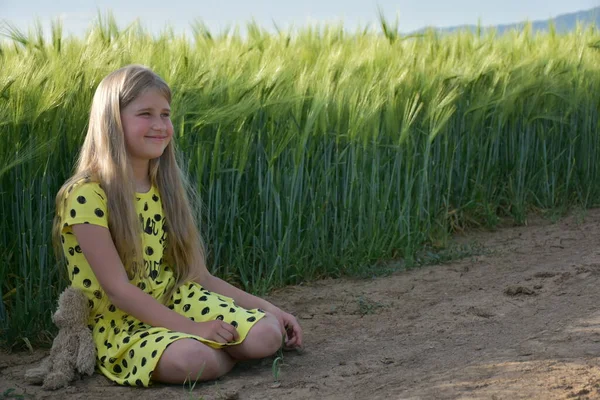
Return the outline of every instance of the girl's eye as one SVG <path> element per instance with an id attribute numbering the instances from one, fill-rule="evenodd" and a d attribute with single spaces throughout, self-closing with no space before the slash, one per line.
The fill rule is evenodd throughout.
<path id="1" fill-rule="evenodd" d="M 169 113 L 165 113 L 161 115 L 165 118 L 169 118 L 170 116 L 170 114 Z"/>

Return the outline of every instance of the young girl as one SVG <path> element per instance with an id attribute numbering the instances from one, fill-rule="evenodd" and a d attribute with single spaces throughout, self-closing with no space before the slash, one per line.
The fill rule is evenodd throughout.
<path id="1" fill-rule="evenodd" d="M 72 286 L 79 288 L 88 295 L 91 314 L 89 323 L 92 328 L 98 356 L 97 364 L 102 373 L 118 384 L 148 386 L 151 382 L 182 383 L 187 379 L 211 380 L 227 373 L 238 360 L 261 358 L 274 354 L 285 340 L 285 347 L 302 347 L 302 330 L 294 317 L 264 300 L 240 290 L 209 273 L 205 264 L 205 253 L 186 192 L 185 180 L 177 164 L 170 113 L 171 92 L 167 84 L 148 68 L 133 65 L 118 70 L 105 77 L 96 90 L 91 109 L 88 131 L 80 154 L 75 175 L 64 184 L 56 197 L 57 213 L 54 228 L 54 240 L 58 247 L 62 246 Z"/>

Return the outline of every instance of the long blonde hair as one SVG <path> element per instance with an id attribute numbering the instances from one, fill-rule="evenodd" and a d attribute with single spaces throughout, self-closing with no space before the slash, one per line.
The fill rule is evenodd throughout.
<path id="1" fill-rule="evenodd" d="M 116 248 L 130 279 L 147 276 L 142 257 L 142 229 L 135 208 L 135 189 L 133 173 L 128 161 L 121 118 L 121 110 L 148 89 L 157 89 L 171 104 L 171 90 L 164 80 L 148 68 L 138 65 L 131 65 L 112 72 L 101 81 L 95 93 L 91 108 L 88 130 L 79 157 L 75 173 L 60 189 L 56 198 L 56 209 L 59 210 L 70 186 L 87 177 L 99 183 L 107 195 L 108 226 Z M 175 273 L 176 283 L 163 295 L 163 300 L 167 300 L 182 283 L 197 278 L 201 267 L 205 267 L 205 252 L 203 243 L 195 222 L 196 218 L 188 196 L 193 194 L 185 177 L 178 165 L 173 138 L 159 158 L 150 160 L 149 173 L 151 183 L 157 185 L 162 200 L 165 216 L 165 229 L 168 233 L 165 260 Z M 62 254 L 60 234 L 63 226 L 57 211 L 53 228 L 53 240 L 57 255 Z"/>

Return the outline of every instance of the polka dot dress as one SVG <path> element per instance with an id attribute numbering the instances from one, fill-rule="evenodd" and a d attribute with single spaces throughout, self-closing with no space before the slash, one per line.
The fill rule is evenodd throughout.
<path id="1" fill-rule="evenodd" d="M 63 225 L 61 239 L 71 285 L 85 291 L 91 311 L 89 325 L 92 330 L 97 350 L 97 366 L 104 375 L 118 384 L 137 386 L 149 386 L 152 374 L 163 352 L 170 343 L 183 338 L 194 338 L 214 348 L 238 344 L 243 341 L 251 327 L 265 315 L 261 309 L 247 310 L 236 305 L 233 299 L 209 291 L 196 282 L 189 282 L 179 287 L 167 302 L 168 308 L 197 322 L 220 320 L 230 323 L 238 330 L 240 337 L 239 341 L 226 344 L 217 343 L 197 336 L 148 325 L 125 313 L 109 302 L 86 259 L 72 231 L 72 226 L 76 224 L 93 224 L 108 228 L 108 213 L 105 193 L 99 184 L 85 180 L 77 183 L 68 189 L 62 209 L 59 213 Z M 145 292 L 158 299 L 165 293 L 175 279 L 171 267 L 162 260 L 168 238 L 164 226 L 165 220 L 158 189 L 153 186 L 148 193 L 136 193 L 136 206 L 143 232 L 144 263 L 149 278 L 136 278 L 131 282 Z"/>

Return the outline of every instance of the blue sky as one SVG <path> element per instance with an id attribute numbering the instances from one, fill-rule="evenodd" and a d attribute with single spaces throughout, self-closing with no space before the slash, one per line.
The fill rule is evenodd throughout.
<path id="1" fill-rule="evenodd" d="M 178 33 L 187 30 L 190 22 L 197 18 L 202 19 L 212 31 L 218 32 L 229 26 L 238 25 L 243 28 L 244 24 L 253 19 L 266 28 L 272 28 L 274 20 L 280 27 L 299 27 L 310 23 L 342 21 L 347 28 L 352 30 L 359 26 L 364 27 L 367 23 L 376 28 L 378 5 L 390 21 L 399 15 L 401 32 L 409 32 L 427 26 L 451 26 L 465 24 L 475 24 L 480 20 L 483 25 L 492 25 L 530 20 L 546 19 L 565 13 L 589 9 L 600 5 L 600 0 L 390 0 L 297 0 L 293 1 L 281 0 L 140 0 L 0 0 L 0 20 L 6 20 L 20 28 L 27 28 L 38 17 L 44 25 L 49 25 L 49 21 L 58 17 L 62 18 L 65 31 L 74 34 L 83 34 L 99 10 L 104 11 L 111 10 L 122 27 L 139 17 L 143 25 L 157 33 L 169 23 Z"/>

